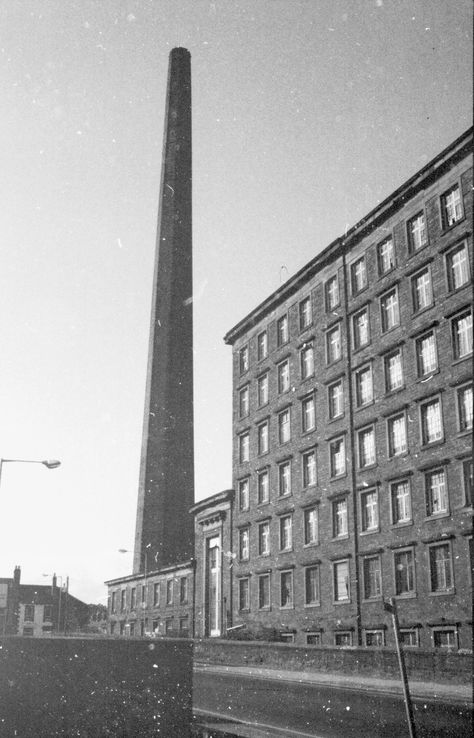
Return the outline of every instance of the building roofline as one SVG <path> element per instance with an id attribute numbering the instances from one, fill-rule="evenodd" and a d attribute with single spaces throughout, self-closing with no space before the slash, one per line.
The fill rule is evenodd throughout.
<path id="1" fill-rule="evenodd" d="M 189 560 L 157 569 L 151 570 L 146 572 L 141 572 L 124 576 L 109 580 L 104 582 L 105 585 L 111 585 L 133 581 L 139 581 L 152 576 L 156 576 L 162 574 L 167 574 L 171 572 L 188 568 L 192 568 L 194 563 L 193 559 L 189 559 Z"/>
<path id="2" fill-rule="evenodd" d="M 231 345 L 244 333 L 253 327 L 279 303 L 296 292 L 300 285 L 322 268 L 327 261 L 352 247 L 355 242 L 377 227 L 380 220 L 385 219 L 394 211 L 398 209 L 419 190 L 440 174 L 440 170 L 449 168 L 460 158 L 471 151 L 473 126 L 462 134 L 394 191 L 366 215 L 352 226 L 344 235 L 335 239 L 285 283 L 271 294 L 224 335 L 225 344 Z"/>
<path id="3" fill-rule="evenodd" d="M 211 506 L 227 501 L 231 501 L 234 496 L 234 489 L 229 488 L 208 497 L 195 503 L 189 510 L 191 514 L 195 515 L 204 509 Z"/>

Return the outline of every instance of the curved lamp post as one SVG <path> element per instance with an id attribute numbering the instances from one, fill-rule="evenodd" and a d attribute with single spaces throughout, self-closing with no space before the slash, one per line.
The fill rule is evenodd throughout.
<path id="1" fill-rule="evenodd" d="M 54 469 L 60 466 L 61 462 L 58 460 L 37 460 L 15 459 L 6 459 L 0 458 L 0 481 L 1 483 L 2 468 L 4 463 L 34 463 L 41 464 L 50 469 Z"/>

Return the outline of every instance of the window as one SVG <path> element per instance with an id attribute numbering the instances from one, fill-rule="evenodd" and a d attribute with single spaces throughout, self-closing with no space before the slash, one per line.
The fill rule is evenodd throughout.
<path id="1" fill-rule="evenodd" d="M 455 291 L 470 282 L 470 273 L 468 252 L 466 243 L 462 243 L 447 253 L 446 258 L 446 265 L 449 291 Z"/>
<path id="2" fill-rule="evenodd" d="M 340 302 L 339 289 L 338 277 L 339 276 L 335 275 L 326 282 L 325 288 L 326 308 L 327 312 L 333 310 L 338 306 Z"/>
<path id="3" fill-rule="evenodd" d="M 363 562 L 364 592 L 364 599 L 376 599 L 382 597 L 381 565 L 380 555 L 373 555 L 364 557 Z"/>
<path id="4" fill-rule="evenodd" d="M 261 407 L 268 403 L 268 373 L 265 373 L 258 378 L 257 383 L 257 392 L 258 406 Z"/>
<path id="5" fill-rule="evenodd" d="M 24 607 L 24 620 L 27 622 L 34 622 L 35 616 L 35 605 L 33 604 L 26 604 Z"/>
<path id="6" fill-rule="evenodd" d="M 136 597 L 136 589 L 134 586 L 131 590 L 131 609 L 134 610 L 136 609 L 137 598 Z"/>
<path id="7" fill-rule="evenodd" d="M 153 605 L 155 606 L 159 606 L 160 602 L 160 584 L 161 583 L 157 582 L 153 584 Z"/>
<path id="8" fill-rule="evenodd" d="M 473 497 L 473 488 L 474 484 L 473 477 L 473 461 L 469 459 L 462 462 L 462 468 L 463 479 L 464 497 L 464 504 L 468 506 L 472 505 Z"/>
<path id="9" fill-rule="evenodd" d="M 249 415 L 249 388 L 250 387 L 246 386 L 239 391 L 239 418 L 243 418 Z"/>
<path id="10" fill-rule="evenodd" d="M 188 602 L 188 578 L 185 576 L 180 578 L 180 604 L 184 604 Z"/>
<path id="11" fill-rule="evenodd" d="M 289 338 L 288 316 L 284 314 L 277 322 L 277 345 L 281 346 L 288 342 Z"/>
<path id="12" fill-rule="evenodd" d="M 368 647 L 383 647 L 385 644 L 385 636 L 383 630 L 365 630 L 365 645 Z"/>
<path id="13" fill-rule="evenodd" d="M 264 521 L 258 525 L 258 552 L 260 556 L 265 556 L 270 554 L 270 521 Z"/>
<path id="14" fill-rule="evenodd" d="M 347 537 L 348 533 L 348 520 L 347 499 L 343 498 L 332 503 L 333 517 L 333 536 L 336 538 Z"/>
<path id="15" fill-rule="evenodd" d="M 267 469 L 265 469 L 258 472 L 257 479 L 257 492 L 258 504 L 263 504 L 269 502 L 269 473 Z"/>
<path id="16" fill-rule="evenodd" d="M 167 618 L 165 621 L 165 635 L 170 636 L 172 635 L 173 631 L 173 618 Z"/>
<path id="17" fill-rule="evenodd" d="M 244 479 L 239 482 L 239 510 L 244 511 L 249 509 L 249 479 Z"/>
<path id="18" fill-rule="evenodd" d="M 249 461 L 249 433 L 245 432 L 239 436 L 239 459 L 240 463 L 243 463 Z"/>
<path id="19" fill-rule="evenodd" d="M 269 424 L 267 420 L 257 426 L 257 434 L 258 454 L 261 455 L 269 452 Z"/>
<path id="20" fill-rule="evenodd" d="M 407 647 L 419 647 L 419 634 L 418 629 L 414 628 L 400 628 L 399 633 L 399 639 L 402 646 Z"/>
<path id="21" fill-rule="evenodd" d="M 400 596 L 413 595 L 415 592 L 415 579 L 414 554 L 413 549 L 409 549 L 405 550 L 394 552 L 395 580 L 395 587 L 396 595 Z"/>
<path id="22" fill-rule="evenodd" d="M 279 476 L 279 497 L 291 494 L 291 464 L 289 460 L 280 464 L 278 468 Z"/>
<path id="23" fill-rule="evenodd" d="M 444 228 L 450 227 L 459 221 L 463 218 L 463 213 L 460 190 L 458 185 L 456 184 L 441 196 L 441 202 L 442 224 Z"/>
<path id="24" fill-rule="evenodd" d="M 49 623 L 52 619 L 52 605 L 44 605 L 43 614 L 43 621 L 48 621 Z"/>
<path id="25" fill-rule="evenodd" d="M 292 549 L 292 515 L 286 515 L 281 517 L 280 518 L 280 551 L 288 551 Z"/>
<path id="26" fill-rule="evenodd" d="M 287 443 L 291 438 L 290 410 L 289 408 L 279 413 L 278 418 L 279 444 Z"/>
<path id="27" fill-rule="evenodd" d="M 398 291 L 396 287 L 380 298 L 382 326 L 382 331 L 385 332 L 399 325 L 400 322 L 398 296 Z"/>
<path id="28" fill-rule="evenodd" d="M 440 514 L 444 514 L 448 512 L 448 497 L 447 492 L 446 477 L 444 469 L 439 469 L 425 473 L 426 516 L 434 516 Z"/>
<path id="29" fill-rule="evenodd" d="M 428 376 L 437 370 L 438 366 L 436 339 L 434 331 L 429 331 L 429 332 L 418 338 L 415 345 L 416 351 L 417 369 L 418 375 L 420 378 Z"/>
<path id="30" fill-rule="evenodd" d="M 377 255 L 379 275 L 381 276 L 392 270 L 395 266 L 395 258 L 394 245 L 392 237 L 388 237 L 377 246 Z"/>
<path id="31" fill-rule="evenodd" d="M 417 273 L 411 280 L 412 292 L 413 308 L 414 312 L 418 312 L 429 307 L 433 304 L 433 295 L 430 270 L 428 266 L 426 268 Z"/>
<path id="32" fill-rule="evenodd" d="M 376 460 L 375 449 L 375 436 L 374 427 L 372 426 L 358 431 L 357 435 L 358 437 L 358 446 L 359 468 L 362 469 L 374 465 Z"/>
<path id="33" fill-rule="evenodd" d="M 409 481 L 407 480 L 402 480 L 391 484 L 390 490 L 391 496 L 392 520 L 393 524 L 403 524 L 411 521 L 411 495 Z"/>
<path id="34" fill-rule="evenodd" d="M 33 636 L 34 634 L 34 627 L 30 626 L 24 626 L 23 629 L 23 636 Z"/>
<path id="35" fill-rule="evenodd" d="M 350 594 L 349 579 L 349 563 L 348 560 L 337 562 L 333 565 L 334 600 L 337 602 L 345 602 L 349 601 Z"/>
<path id="36" fill-rule="evenodd" d="M 303 432 L 313 431 L 316 425 L 315 420 L 315 402 L 314 395 L 312 395 L 302 400 L 302 428 Z"/>
<path id="37" fill-rule="evenodd" d="M 309 645 L 321 645 L 321 632 L 308 632 L 306 635 L 306 644 Z"/>
<path id="38" fill-rule="evenodd" d="M 168 579 L 166 582 L 166 604 L 170 606 L 173 602 L 173 579 Z"/>
<path id="39" fill-rule="evenodd" d="M 458 417 L 459 429 L 461 431 L 471 430 L 473 426 L 473 396 L 472 385 L 468 385 L 457 390 Z"/>
<path id="40" fill-rule="evenodd" d="M 283 608 L 293 608 L 293 571 L 285 571 L 280 573 L 280 606 Z"/>
<path id="41" fill-rule="evenodd" d="M 278 365 L 277 371 L 278 379 L 278 391 L 280 394 L 285 392 L 290 389 L 290 372 L 289 361 L 287 360 Z"/>
<path id="42" fill-rule="evenodd" d="M 429 548 L 430 574 L 430 580 L 431 592 L 447 592 L 453 589 L 453 573 L 451 549 L 450 542 L 431 545 Z"/>
<path id="43" fill-rule="evenodd" d="M 377 530 L 379 525 L 378 504 L 378 497 L 376 489 L 361 493 L 361 527 L 363 532 L 372 532 Z"/>
<path id="44" fill-rule="evenodd" d="M 340 359 L 342 355 L 341 340 L 341 331 L 339 323 L 326 333 L 326 341 L 327 359 L 327 363 L 332 363 Z"/>
<path id="45" fill-rule="evenodd" d="M 453 354 L 455 359 L 463 358 L 472 353 L 472 314 L 467 311 L 453 319 L 452 325 Z"/>
<path id="46" fill-rule="evenodd" d="M 354 349 L 358 349 L 368 344 L 370 340 L 369 321 L 369 313 L 368 308 L 364 308 L 355 314 L 352 319 L 353 343 Z"/>
<path id="47" fill-rule="evenodd" d="M 250 610 L 250 596 L 249 585 L 250 583 L 248 578 L 242 578 L 238 580 L 239 582 L 239 611 L 246 611 Z"/>
<path id="48" fill-rule="evenodd" d="M 261 361 L 268 356 L 268 335 L 266 330 L 258 334 L 257 339 L 257 360 Z"/>
<path id="49" fill-rule="evenodd" d="M 313 545 L 318 544 L 319 540 L 318 531 L 318 511 L 316 506 L 304 510 L 304 545 Z"/>
<path id="50" fill-rule="evenodd" d="M 270 593 L 270 574 L 264 574 L 258 576 L 258 599 L 259 609 L 269 609 L 271 604 Z"/>
<path id="51" fill-rule="evenodd" d="M 311 325 L 312 321 L 312 311 L 311 300 L 310 295 L 303 300 L 299 304 L 299 322 L 300 330 L 303 330 Z"/>
<path id="52" fill-rule="evenodd" d="M 303 482 L 303 489 L 316 484 L 316 450 L 312 450 L 307 452 L 303 453 L 302 458 Z"/>
<path id="53" fill-rule="evenodd" d="M 331 477 L 336 477 L 345 474 L 346 469 L 345 450 L 345 446 L 344 437 L 332 440 L 329 445 L 330 457 L 330 465 Z"/>
<path id="54" fill-rule="evenodd" d="M 279 637 L 280 642 L 285 643 L 294 643 L 295 639 L 295 636 L 293 632 L 280 632 L 280 639 Z"/>
<path id="55" fill-rule="evenodd" d="M 343 386 L 342 380 L 340 380 L 328 386 L 328 398 L 329 418 L 334 419 L 343 415 L 344 409 Z"/>
<path id="56" fill-rule="evenodd" d="M 113 591 L 111 595 L 111 612 L 112 614 L 116 613 L 117 607 L 117 601 L 116 603 L 117 597 L 116 598 L 117 592 Z"/>
<path id="57" fill-rule="evenodd" d="M 414 253 L 424 247 L 428 241 L 425 217 L 423 212 L 420 212 L 407 222 L 408 241 L 410 253 Z"/>
<path id="58" fill-rule="evenodd" d="M 371 365 L 367 365 L 355 372 L 355 385 L 356 403 L 359 408 L 370 403 L 373 401 L 373 384 L 372 369 Z"/>
<path id="59" fill-rule="evenodd" d="M 443 429 L 441 407 L 441 402 L 439 398 L 435 398 L 420 404 L 421 426 L 422 443 L 425 445 L 439 441 L 443 438 Z"/>
<path id="60" fill-rule="evenodd" d="M 318 605 L 320 601 L 319 572 L 319 566 L 311 566 L 305 568 L 305 605 Z"/>
<path id="61" fill-rule="evenodd" d="M 304 346 L 300 353 L 301 377 L 303 380 L 313 375 L 314 373 L 314 355 L 313 344 Z"/>
<path id="62" fill-rule="evenodd" d="M 388 450 L 388 454 L 391 458 L 395 456 L 403 454 L 407 452 L 407 439 L 406 418 L 404 413 L 399 414 L 391 417 L 387 420 Z"/>
<path id="63" fill-rule="evenodd" d="M 247 345 L 240 349 L 239 354 L 239 371 L 241 375 L 248 371 L 249 367 L 249 350 Z"/>
<path id="64" fill-rule="evenodd" d="M 367 275 L 366 270 L 365 255 L 356 261 L 351 265 L 351 284 L 352 294 L 355 295 L 362 291 L 367 285 Z"/>
<path id="65" fill-rule="evenodd" d="M 141 590 L 141 602 L 143 606 L 146 602 L 147 598 L 147 587 L 146 583 L 142 585 Z"/>
<path id="66" fill-rule="evenodd" d="M 249 559 L 249 528 L 247 527 L 239 530 L 239 561 L 245 561 Z"/>
<path id="67" fill-rule="evenodd" d="M 121 590 L 121 600 L 120 607 L 122 613 L 126 608 L 126 590 Z"/>
<path id="68" fill-rule="evenodd" d="M 402 354 L 401 347 L 387 354 L 384 358 L 385 386 L 387 392 L 391 392 L 402 387 L 404 383 L 403 371 Z"/>
<path id="69" fill-rule="evenodd" d="M 339 631 L 334 634 L 334 640 L 335 646 L 344 647 L 350 647 L 352 644 L 352 633 L 349 631 Z"/>
<path id="70" fill-rule="evenodd" d="M 181 636 L 185 636 L 189 634 L 189 616 L 184 616 L 179 619 L 179 631 Z"/>
<path id="71" fill-rule="evenodd" d="M 437 628 L 433 628 L 433 644 L 435 648 L 440 648 L 457 649 L 458 643 L 457 629 L 454 627 L 439 627 Z"/>

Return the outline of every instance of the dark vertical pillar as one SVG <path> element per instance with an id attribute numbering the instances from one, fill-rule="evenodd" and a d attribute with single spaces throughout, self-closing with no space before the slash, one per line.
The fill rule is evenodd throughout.
<path id="1" fill-rule="evenodd" d="M 192 226 L 191 76 L 189 52 L 183 48 L 174 48 L 170 54 L 161 184 L 146 391 L 134 555 L 134 574 L 185 560 L 193 555 L 193 520 L 188 511 L 194 501 L 193 416 Z"/>

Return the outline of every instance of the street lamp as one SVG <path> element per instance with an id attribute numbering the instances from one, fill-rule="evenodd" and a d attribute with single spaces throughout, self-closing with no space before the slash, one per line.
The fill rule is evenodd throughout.
<path id="1" fill-rule="evenodd" d="M 144 576 L 142 588 L 141 611 L 141 623 L 142 635 L 144 634 L 145 628 L 145 610 L 147 609 L 148 599 L 148 584 L 147 580 L 148 570 L 148 550 L 151 546 L 151 543 L 148 543 L 145 547 L 143 554 L 144 560 Z M 121 548 L 117 551 L 122 554 L 130 553 L 134 553 L 132 550 Z"/>
<path id="2" fill-rule="evenodd" d="M 0 458 L 0 483 L 1 481 L 2 469 L 4 463 L 37 463 L 43 465 L 49 469 L 54 469 L 60 466 L 61 462 L 58 460 L 37 460 L 15 459 L 6 459 Z"/>

